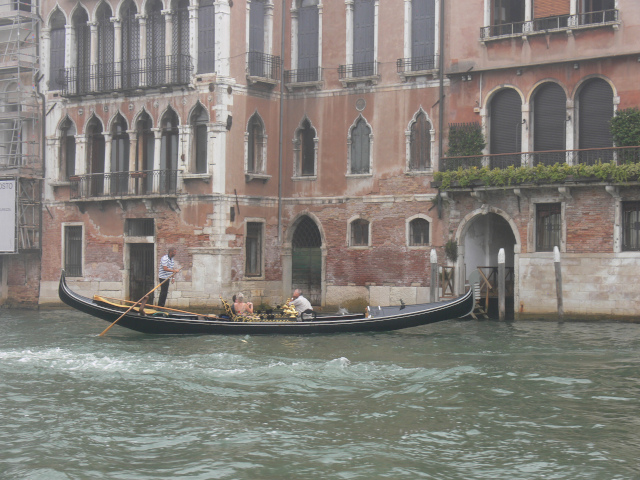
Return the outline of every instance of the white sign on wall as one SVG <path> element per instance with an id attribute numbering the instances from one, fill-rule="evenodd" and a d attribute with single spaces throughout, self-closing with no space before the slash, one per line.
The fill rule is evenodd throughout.
<path id="1" fill-rule="evenodd" d="M 0 180 L 0 253 L 15 253 L 16 208 L 16 180 Z"/>

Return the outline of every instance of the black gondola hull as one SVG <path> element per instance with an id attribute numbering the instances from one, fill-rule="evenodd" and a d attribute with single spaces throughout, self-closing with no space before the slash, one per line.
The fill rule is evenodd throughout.
<path id="1" fill-rule="evenodd" d="M 116 325 L 142 333 L 155 334 L 245 334 L 325 334 L 386 331 L 408 328 L 466 316 L 472 311 L 474 303 L 472 289 L 463 296 L 453 300 L 424 305 L 425 308 L 416 309 L 417 306 L 404 307 L 385 307 L 385 315 L 381 316 L 348 315 L 342 316 L 319 317 L 312 321 L 284 321 L 235 322 L 230 320 L 210 320 L 197 315 L 181 314 L 162 316 L 141 315 L 133 311 L 123 314 L 123 310 L 105 305 L 75 293 L 67 286 L 64 273 L 60 277 L 59 297 L 67 305 L 82 312 L 109 322 L 113 322 L 122 316 Z"/>

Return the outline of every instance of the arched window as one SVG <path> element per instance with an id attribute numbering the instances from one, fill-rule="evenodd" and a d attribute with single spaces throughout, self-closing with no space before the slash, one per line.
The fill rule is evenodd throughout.
<path id="1" fill-rule="evenodd" d="M 112 127 L 111 164 L 111 195 L 120 195 L 129 193 L 128 185 L 129 177 L 129 150 L 130 142 L 125 119 L 120 115 L 118 115 Z"/>
<path id="2" fill-rule="evenodd" d="M 429 221 L 423 218 L 414 218 L 409 224 L 409 246 L 425 246 L 429 245 L 430 241 L 430 226 Z"/>
<path id="3" fill-rule="evenodd" d="M 139 21 L 137 17 L 137 10 L 135 2 L 129 0 L 123 7 L 121 11 L 122 31 L 121 56 L 122 60 L 122 85 L 124 89 L 137 88 L 140 84 L 140 73 L 141 69 L 140 62 L 140 30 Z"/>
<path id="4" fill-rule="evenodd" d="M 89 189 L 89 196 L 102 196 L 104 192 L 105 153 L 105 139 L 103 133 L 103 124 L 94 116 L 88 123 L 86 131 L 88 147 L 87 167 L 86 171 L 90 174 Z"/>
<path id="5" fill-rule="evenodd" d="M 431 125 L 427 118 L 425 113 L 421 111 L 416 117 L 415 121 L 412 123 L 410 131 L 410 171 L 424 171 L 431 168 Z"/>
<path id="6" fill-rule="evenodd" d="M 175 193 L 177 186 L 177 168 L 179 145 L 179 122 L 176 112 L 170 109 L 164 115 L 161 123 L 162 133 L 160 163 L 160 193 Z"/>
<path id="7" fill-rule="evenodd" d="M 208 117 L 204 108 L 199 104 L 193 112 L 191 122 L 193 139 L 192 146 L 193 144 L 192 156 L 193 154 L 192 169 L 193 173 L 207 173 L 208 129 Z"/>
<path id="8" fill-rule="evenodd" d="M 297 165 L 297 174 L 303 176 L 312 176 L 316 175 L 316 131 L 306 117 L 298 129 L 295 141 L 294 151 Z"/>
<path id="9" fill-rule="evenodd" d="M 137 187 L 145 193 L 149 193 L 153 191 L 154 150 L 155 144 L 155 137 L 152 130 L 153 124 L 149 115 L 144 111 L 140 116 L 137 122 L 136 127 L 137 137 L 136 170 L 146 172 L 142 177 L 142 184 Z"/>
<path id="10" fill-rule="evenodd" d="M 174 0 L 172 4 L 173 15 L 172 40 L 172 59 L 171 63 L 172 79 L 172 83 L 185 83 L 189 80 L 189 76 L 191 72 L 191 58 L 189 54 L 189 14 L 188 10 L 189 0 Z"/>
<path id="11" fill-rule="evenodd" d="M 566 146 L 565 132 L 566 128 L 566 96 L 563 89 L 556 83 L 548 82 L 537 88 L 533 98 L 533 135 L 534 151 L 565 150 Z M 552 165 L 557 162 L 564 163 L 564 153 L 536 155 L 535 165 L 540 163 Z"/>
<path id="12" fill-rule="evenodd" d="M 198 58 L 197 73 L 210 73 L 215 72 L 215 8 L 213 0 L 201 0 L 199 5 L 198 14 Z"/>
<path id="13" fill-rule="evenodd" d="M 61 131 L 60 144 L 60 162 L 59 166 L 60 170 L 60 179 L 67 180 L 75 174 L 76 148 L 75 138 L 76 130 L 72 121 L 68 117 L 62 122 L 60 130 Z"/>
<path id="14" fill-rule="evenodd" d="M 96 15 L 97 21 L 98 43 L 97 85 L 98 91 L 104 91 L 113 90 L 114 86 L 114 26 L 111 21 L 112 13 L 109 6 L 106 2 L 101 4 Z"/>
<path id="15" fill-rule="evenodd" d="M 600 78 L 594 78 L 585 82 L 580 89 L 578 96 L 578 114 L 579 118 L 578 131 L 579 149 L 601 149 L 613 147 L 613 141 L 609 124 L 614 112 L 613 105 L 613 91 L 609 83 Z M 597 155 L 606 154 L 607 158 L 598 157 L 605 161 L 611 159 L 611 152 L 598 152 Z M 596 159 L 592 159 L 587 162 L 592 163 Z M 581 154 L 581 158 L 586 155 Z"/>
<path id="16" fill-rule="evenodd" d="M 364 219 L 361 218 L 354 220 L 350 223 L 350 237 L 349 246 L 369 246 L 369 234 L 370 222 Z"/>
<path id="17" fill-rule="evenodd" d="M 87 94 L 90 90 L 90 65 L 91 59 L 90 55 L 91 49 L 91 41 L 90 28 L 88 24 L 88 17 L 86 11 L 81 8 L 77 8 L 73 18 L 73 22 L 75 37 L 76 70 L 74 75 L 72 72 L 72 80 L 74 83 L 73 93 L 80 94 Z"/>
<path id="18" fill-rule="evenodd" d="M 435 0 L 412 0 L 411 5 L 412 18 L 411 19 L 411 70 L 416 71 L 434 69 L 436 65 L 435 60 Z"/>
<path id="19" fill-rule="evenodd" d="M 371 174 L 370 160 L 371 142 L 371 130 L 363 117 L 360 117 L 350 131 L 349 166 L 348 173 L 353 175 L 358 174 Z"/>
<path id="20" fill-rule="evenodd" d="M 48 84 L 50 90 L 62 90 L 65 86 L 65 68 L 66 22 L 64 15 L 60 10 L 56 9 L 55 13 L 51 16 L 50 27 L 50 39 L 49 80 Z"/>
<path id="21" fill-rule="evenodd" d="M 319 15 L 318 6 L 319 0 L 300 0 L 298 12 L 298 66 L 296 82 L 306 82 L 319 80 L 318 62 L 319 42 Z"/>
<path id="22" fill-rule="evenodd" d="M 249 21 L 249 75 L 261 77 L 265 77 L 265 59 L 264 55 L 265 51 L 265 0 L 251 0 L 250 4 Z"/>
<path id="23" fill-rule="evenodd" d="M 522 127 L 521 98 L 517 91 L 510 88 L 506 88 L 496 93 L 490 104 L 490 154 L 500 154 L 521 152 L 521 137 Z M 491 160 L 493 167 L 506 167 L 510 165 L 521 166 L 521 160 L 520 155 L 508 155 L 497 157 Z"/>
<path id="24" fill-rule="evenodd" d="M 165 71 L 165 20 L 162 11 L 162 2 L 159 0 L 151 0 L 148 5 L 147 9 L 146 36 L 146 44 L 147 52 L 146 67 L 147 77 L 146 82 L 148 86 L 156 86 L 166 84 Z"/>
<path id="25" fill-rule="evenodd" d="M 264 125 L 259 115 L 256 112 L 249 120 L 246 138 L 246 172 L 260 174 L 265 172 L 266 168 L 266 138 L 264 129 Z"/>

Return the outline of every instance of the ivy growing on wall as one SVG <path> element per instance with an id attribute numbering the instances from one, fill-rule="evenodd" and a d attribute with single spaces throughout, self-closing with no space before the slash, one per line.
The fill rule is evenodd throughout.
<path id="1" fill-rule="evenodd" d="M 449 157 L 466 156 L 481 155 L 486 143 L 482 132 L 480 123 L 454 123 L 449 125 L 448 150 L 446 154 Z"/>
<path id="2" fill-rule="evenodd" d="M 640 111 L 637 107 L 619 110 L 610 122 L 612 136 L 616 146 L 640 146 Z"/>

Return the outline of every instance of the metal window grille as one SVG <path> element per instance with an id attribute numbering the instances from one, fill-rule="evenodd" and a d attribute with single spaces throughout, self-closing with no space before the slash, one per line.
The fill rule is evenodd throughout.
<path id="1" fill-rule="evenodd" d="M 82 226 L 65 226 L 65 271 L 67 276 L 72 277 L 78 277 L 82 276 Z"/>
<path id="2" fill-rule="evenodd" d="M 425 219 L 419 218 L 411 221 L 410 224 L 410 246 L 424 246 L 429 244 L 429 222 Z"/>
<path id="3" fill-rule="evenodd" d="M 369 242 L 369 222 L 363 219 L 354 220 L 351 224 L 351 246 L 368 246 Z"/>
<path id="4" fill-rule="evenodd" d="M 541 252 L 553 251 L 555 246 L 560 247 L 562 227 L 561 220 L 561 203 L 551 203 L 547 204 L 536 204 L 536 251 Z"/>
<path id="5" fill-rule="evenodd" d="M 245 274 L 249 276 L 260 276 L 262 273 L 262 235 L 263 225 L 259 222 L 248 222 L 247 227 L 246 240 L 245 244 L 246 248 L 246 263 Z"/>
<path id="6" fill-rule="evenodd" d="M 623 223 L 622 227 L 623 233 L 623 242 L 622 249 L 625 251 L 640 251 L 640 202 L 623 202 Z"/>

